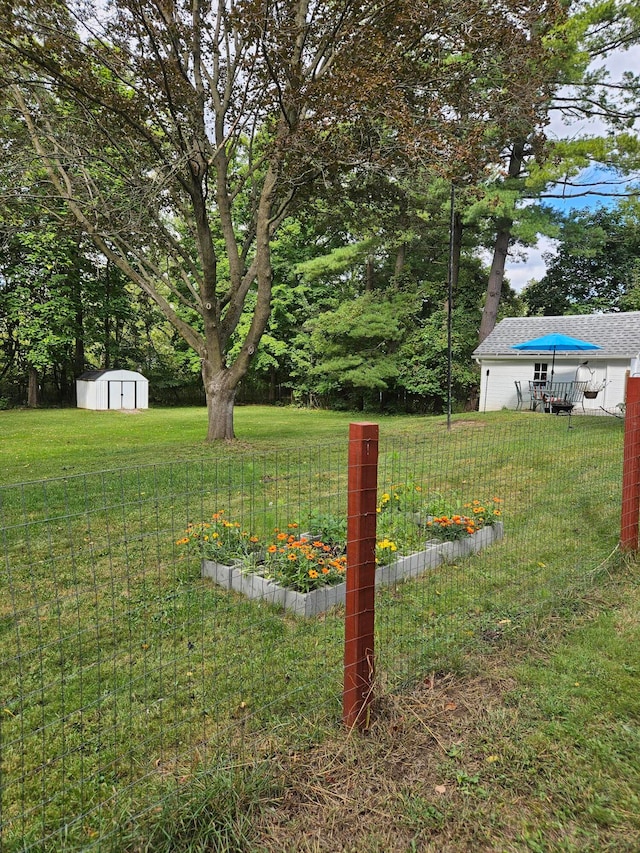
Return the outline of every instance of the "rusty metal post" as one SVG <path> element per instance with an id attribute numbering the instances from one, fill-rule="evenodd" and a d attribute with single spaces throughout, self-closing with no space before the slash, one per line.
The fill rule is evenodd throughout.
<path id="1" fill-rule="evenodd" d="M 372 696 L 374 669 L 375 571 L 378 442 L 379 428 L 375 423 L 351 423 L 349 434 L 348 480 L 347 559 L 343 707 L 343 721 L 346 726 L 365 728 L 368 722 L 367 706 Z"/>
<path id="2" fill-rule="evenodd" d="M 627 377 L 626 395 L 623 474 L 621 524 L 620 546 L 622 551 L 638 551 L 638 547 L 640 512 L 640 377 L 631 376 Z"/>

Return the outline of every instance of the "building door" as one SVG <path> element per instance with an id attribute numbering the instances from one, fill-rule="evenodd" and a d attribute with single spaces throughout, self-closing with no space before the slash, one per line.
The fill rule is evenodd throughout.
<path id="1" fill-rule="evenodd" d="M 123 381 L 122 384 L 121 405 L 120 407 L 124 409 L 136 409 L 136 383 L 133 381 Z"/>
<path id="2" fill-rule="evenodd" d="M 137 401 L 136 396 L 136 385 L 135 381 L 118 381 L 112 380 L 108 382 L 108 407 L 110 410 L 129 409 L 135 409 Z"/>

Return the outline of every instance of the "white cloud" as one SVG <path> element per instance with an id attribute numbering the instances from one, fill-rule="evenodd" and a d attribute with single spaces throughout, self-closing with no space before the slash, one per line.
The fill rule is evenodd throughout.
<path id="1" fill-rule="evenodd" d="M 547 237 L 541 236 L 535 247 L 518 250 L 518 256 L 508 256 L 505 268 L 505 275 L 514 291 L 519 292 L 532 280 L 540 280 L 546 272 L 546 264 L 542 254 L 555 254 L 557 242 Z"/>

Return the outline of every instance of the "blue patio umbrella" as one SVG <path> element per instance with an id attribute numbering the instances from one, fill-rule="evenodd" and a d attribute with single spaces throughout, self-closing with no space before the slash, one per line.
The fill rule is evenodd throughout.
<path id="1" fill-rule="evenodd" d="M 555 359 L 556 352 L 578 352 L 599 350 L 601 347 L 596 344 L 559 333 L 552 333 L 546 335 L 513 345 L 512 348 L 520 351 L 529 352 L 552 352 L 551 382 L 553 382 Z"/>

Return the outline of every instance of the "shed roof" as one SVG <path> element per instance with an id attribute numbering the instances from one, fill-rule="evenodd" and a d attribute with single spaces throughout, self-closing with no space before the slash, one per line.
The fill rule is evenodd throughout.
<path id="1" fill-rule="evenodd" d="M 506 318 L 499 323 L 490 334 L 476 349 L 473 354 L 477 358 L 496 355 L 515 356 L 519 354 L 511 347 L 515 344 L 551 333 L 561 333 L 597 344 L 601 350 L 589 352 L 589 359 L 612 357 L 623 358 L 630 358 L 640 354 L 640 311 L 623 313 L 561 316 L 525 317 Z"/>
<path id="2" fill-rule="evenodd" d="M 79 376 L 78 380 L 91 382 L 101 380 L 109 381 L 109 379 L 116 380 L 131 380 L 129 381 L 139 380 L 148 381 L 140 372 L 122 369 L 103 369 L 101 370 L 90 370 L 86 371 Z"/>

